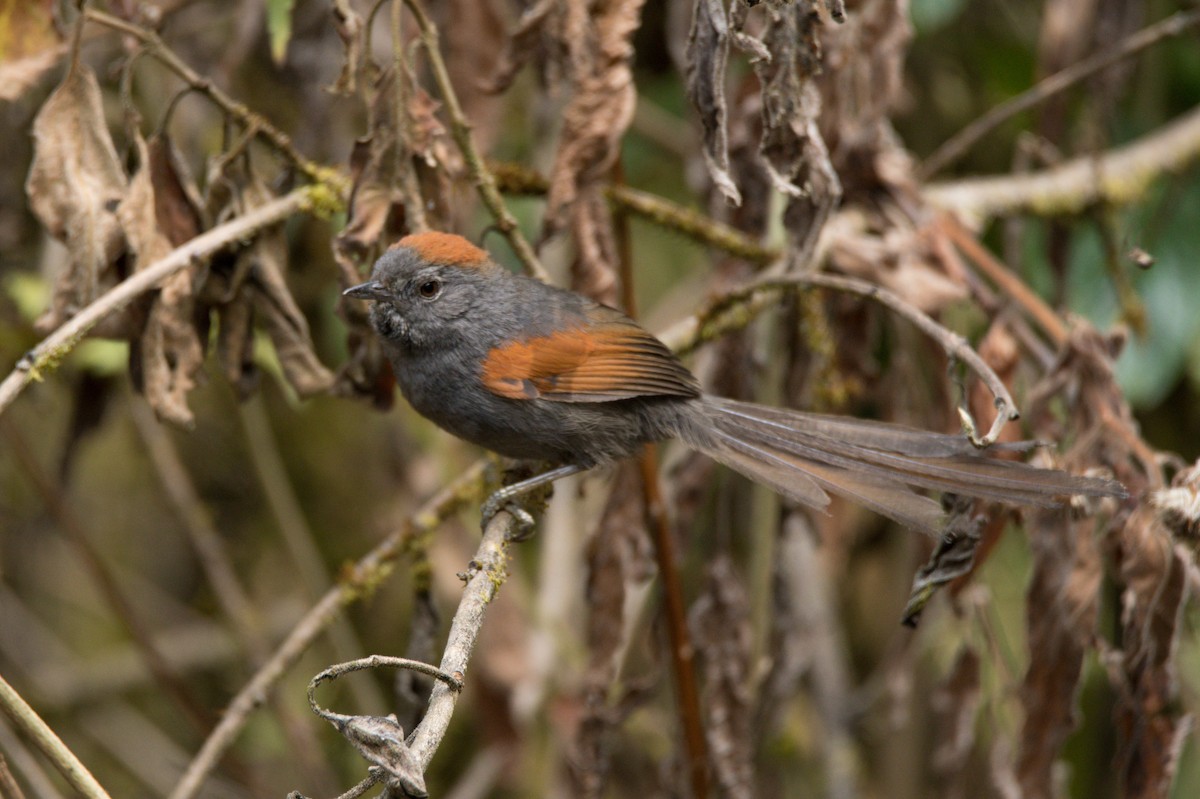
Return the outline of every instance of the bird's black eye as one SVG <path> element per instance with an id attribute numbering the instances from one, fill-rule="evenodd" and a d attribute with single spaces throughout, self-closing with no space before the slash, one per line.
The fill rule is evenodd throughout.
<path id="1" fill-rule="evenodd" d="M 442 291 L 443 285 L 441 281 L 436 279 L 431 279 L 425 281 L 418 286 L 418 293 L 423 299 L 430 300 L 437 298 Z"/>

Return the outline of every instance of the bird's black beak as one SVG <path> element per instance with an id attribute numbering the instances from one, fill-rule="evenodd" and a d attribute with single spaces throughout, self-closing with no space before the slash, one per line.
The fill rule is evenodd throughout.
<path id="1" fill-rule="evenodd" d="M 343 293 L 344 296 L 360 299 L 369 300 L 383 300 L 388 298 L 388 294 L 383 284 L 378 281 L 372 280 L 346 289 Z"/>

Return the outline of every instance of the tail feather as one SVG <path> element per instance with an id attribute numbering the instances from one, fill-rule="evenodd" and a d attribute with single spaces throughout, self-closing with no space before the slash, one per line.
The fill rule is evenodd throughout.
<path id="1" fill-rule="evenodd" d="M 963 437 L 932 433 L 894 425 L 818 415 L 708 397 L 704 401 L 717 435 L 712 441 L 691 442 L 716 460 L 804 504 L 821 509 L 829 503 L 827 491 L 845 496 L 903 524 L 938 535 L 944 518 L 939 503 L 912 490 L 926 489 L 1024 505 L 1054 507 L 1067 495 L 1124 496 L 1124 488 L 1114 481 L 1083 477 L 989 456 L 996 450 L 1022 451 L 1036 445 L 1028 442 L 980 451 Z"/>

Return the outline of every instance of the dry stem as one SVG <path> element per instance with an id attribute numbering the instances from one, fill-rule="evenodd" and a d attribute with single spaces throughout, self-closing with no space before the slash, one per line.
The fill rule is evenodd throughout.
<path id="1" fill-rule="evenodd" d="M 507 239 L 528 273 L 544 281 L 548 281 L 548 275 L 502 198 L 495 179 L 475 145 L 471 132 L 471 125 L 463 112 L 440 52 L 438 31 L 419 0 L 404 0 L 416 20 L 435 81 L 444 102 L 454 138 L 466 161 L 481 198 L 495 220 L 495 226 Z"/>
<path id="2" fill-rule="evenodd" d="M 238 243 L 262 229 L 282 221 L 296 212 L 307 208 L 310 202 L 309 189 L 298 189 L 219 226 L 193 239 L 125 280 L 84 308 L 25 355 L 0 385 L 0 415 L 4 412 L 20 392 L 33 380 L 41 380 L 45 371 L 52 369 L 77 345 L 91 328 L 105 317 L 123 308 L 139 295 L 155 287 L 167 278 L 198 260 L 203 260 L 228 247 Z"/>
<path id="3" fill-rule="evenodd" d="M 1115 47 L 1107 48 L 1044 79 L 1029 89 L 998 105 L 968 125 L 937 148 L 920 166 L 920 177 L 927 179 L 955 161 L 984 136 L 1014 116 L 1075 85 L 1085 79 L 1167 38 L 1177 36 L 1200 23 L 1200 10 L 1181 11 L 1130 36 Z"/>
<path id="4" fill-rule="evenodd" d="M 88 799 L 109 799 L 109 795 L 84 765 L 2 676 L 0 676 L 0 705 L 13 721 L 36 747 L 47 756 L 75 790 Z"/>

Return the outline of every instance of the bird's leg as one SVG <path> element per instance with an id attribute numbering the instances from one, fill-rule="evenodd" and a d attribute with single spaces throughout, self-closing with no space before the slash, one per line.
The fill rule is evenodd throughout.
<path id="1" fill-rule="evenodd" d="M 531 515 L 513 500 L 519 496 L 564 477 L 584 471 L 585 467 L 573 464 L 559 467 L 501 488 L 493 493 L 484 503 L 481 510 L 482 525 L 485 529 L 495 515 L 501 510 L 506 510 L 515 518 L 518 529 L 508 538 L 513 541 L 525 540 L 532 534 L 535 523 Z"/>

